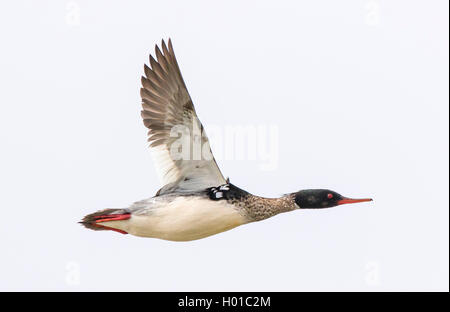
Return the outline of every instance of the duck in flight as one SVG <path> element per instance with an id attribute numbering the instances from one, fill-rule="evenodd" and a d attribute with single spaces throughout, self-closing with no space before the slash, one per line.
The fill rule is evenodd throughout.
<path id="1" fill-rule="evenodd" d="M 198 118 L 175 57 L 171 39 L 167 45 L 162 40 L 161 49 L 156 45 L 155 50 L 156 59 L 150 55 L 150 67 L 144 65 L 145 76 L 141 78 L 142 117 L 144 124 L 148 129 L 148 139 L 153 158 L 162 180 L 162 187 L 153 197 L 139 201 L 124 209 L 106 209 L 85 216 L 80 223 L 87 228 L 94 230 L 112 230 L 120 233 L 176 241 L 187 241 L 199 239 L 222 232 L 247 223 L 264 220 L 280 213 L 301 209 L 327 208 L 345 204 L 373 201 L 369 198 L 359 199 L 346 198 L 333 191 L 325 189 L 309 189 L 287 194 L 279 198 L 266 198 L 253 195 L 237 187 L 224 178 L 212 154 L 207 136 Z"/>

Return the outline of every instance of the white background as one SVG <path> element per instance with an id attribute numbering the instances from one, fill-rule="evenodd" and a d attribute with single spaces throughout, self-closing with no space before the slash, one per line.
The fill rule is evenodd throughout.
<path id="1" fill-rule="evenodd" d="M 1 226 L 0 290 L 55 290 L 218 291 L 407 290 L 449 290 L 448 93 L 448 1 L 223 1 L 221 5 L 210 1 L 29 1 L 4 1 L 0 5 L 0 180 Z M 179 243 L 87 230 L 76 223 L 86 214 L 107 207 L 125 207 L 137 200 L 152 196 L 160 186 L 146 145 L 146 131 L 140 117 L 140 77 L 156 42 L 171 36 L 183 75 L 204 126 L 275 124 L 279 127 L 278 167 L 271 171 L 261 170 L 258 161 L 219 159 L 220 169 L 237 185 L 257 195 L 275 196 L 305 188 L 330 188 L 348 197 L 373 196 L 374 202 L 322 210 L 293 211 L 198 241 Z"/>

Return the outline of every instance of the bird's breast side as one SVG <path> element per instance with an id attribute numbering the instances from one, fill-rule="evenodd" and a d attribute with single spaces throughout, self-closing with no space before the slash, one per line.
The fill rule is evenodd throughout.
<path id="1" fill-rule="evenodd" d="M 186 241 L 193 240 L 205 237 L 225 231 L 246 223 L 246 219 L 238 209 L 227 201 L 217 201 L 207 198 L 199 196 L 189 196 L 187 197 L 179 197 L 165 204 L 162 204 L 155 208 L 148 214 L 133 215 L 129 221 L 128 233 L 139 236 L 152 237 L 176 241 Z"/>

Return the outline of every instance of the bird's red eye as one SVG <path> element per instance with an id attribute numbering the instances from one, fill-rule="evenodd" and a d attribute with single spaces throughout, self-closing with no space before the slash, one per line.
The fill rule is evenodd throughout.
<path id="1" fill-rule="evenodd" d="M 334 196 L 330 193 L 327 195 L 328 199 L 332 199 L 333 197 Z"/>

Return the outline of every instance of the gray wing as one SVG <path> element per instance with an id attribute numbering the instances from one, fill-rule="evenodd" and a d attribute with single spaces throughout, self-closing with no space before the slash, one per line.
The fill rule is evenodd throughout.
<path id="1" fill-rule="evenodd" d="M 196 114 L 193 104 L 186 87 L 176 60 L 170 38 L 167 47 L 163 39 L 161 46 L 162 52 L 156 44 L 155 49 L 156 60 L 150 55 L 150 67 L 143 65 L 146 77 L 142 77 L 141 99 L 143 109 L 141 113 L 145 125 L 148 129 L 148 139 L 156 167 L 164 186 L 157 193 L 164 194 L 175 192 L 189 192 L 220 185 L 226 182 L 212 154 L 207 136 Z"/>

